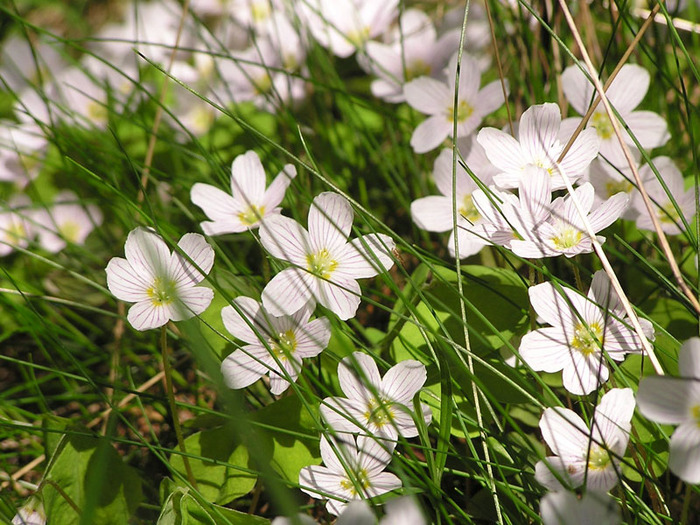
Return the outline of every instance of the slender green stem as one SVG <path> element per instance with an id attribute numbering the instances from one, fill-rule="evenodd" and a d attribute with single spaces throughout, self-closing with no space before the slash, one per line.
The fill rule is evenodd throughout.
<path id="1" fill-rule="evenodd" d="M 197 486 L 189 461 L 179 421 L 177 409 L 176 407 L 172 382 L 172 375 L 169 360 L 167 341 L 167 333 L 165 324 L 161 329 L 161 346 L 164 376 L 166 385 L 166 392 L 176 435 L 180 451 L 183 455 L 182 457 L 188 481 L 196 490 Z"/>
<path id="2" fill-rule="evenodd" d="M 690 504 L 692 492 L 692 484 L 686 484 L 686 489 L 683 502 L 683 506 L 682 511 L 680 523 L 682 525 L 688 523 Z"/>

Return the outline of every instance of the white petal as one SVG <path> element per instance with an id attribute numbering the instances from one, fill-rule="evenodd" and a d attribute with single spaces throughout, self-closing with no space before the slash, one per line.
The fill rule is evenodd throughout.
<path id="1" fill-rule="evenodd" d="M 625 116 L 625 122 L 630 129 L 632 134 L 644 149 L 651 149 L 665 145 L 670 138 L 666 121 L 656 113 L 648 111 L 637 111 Z"/>
<path id="2" fill-rule="evenodd" d="M 153 230 L 142 227 L 138 227 L 130 232 L 125 243 L 125 252 L 126 258 L 134 270 L 146 280 L 151 281 L 158 277 L 162 277 L 166 274 L 170 259 L 170 251 L 163 239 Z"/>
<path id="3" fill-rule="evenodd" d="M 421 77 L 408 83 L 404 87 L 404 93 L 407 103 L 415 109 L 425 114 L 432 115 L 443 114 L 453 106 L 453 95 L 447 85 L 429 77 Z"/>
<path id="4" fill-rule="evenodd" d="M 212 301 L 214 293 L 212 289 L 202 286 L 178 290 L 178 299 L 170 305 L 170 318 L 174 321 L 178 321 L 188 319 L 194 316 L 202 313 L 208 308 Z"/>
<path id="5" fill-rule="evenodd" d="M 361 301 L 361 290 L 357 281 L 350 279 L 334 279 L 333 282 L 317 279 L 317 283 L 318 293 L 317 298 L 319 303 L 333 312 L 342 320 L 347 320 L 354 317 Z"/>
<path id="6" fill-rule="evenodd" d="M 398 363 L 387 371 L 381 383 L 381 391 L 390 399 L 411 408 L 413 398 L 417 392 L 421 389 L 427 378 L 426 366 L 417 361 L 411 360 L 405 360 Z"/>
<path id="7" fill-rule="evenodd" d="M 623 191 L 614 195 L 591 212 L 588 218 L 594 232 L 598 232 L 606 228 L 616 221 L 622 215 L 629 205 L 629 195 Z"/>
<path id="8" fill-rule="evenodd" d="M 167 305 L 155 305 L 151 299 L 139 302 L 133 305 L 128 311 L 127 318 L 130 324 L 137 330 L 143 331 L 159 327 L 165 325 L 170 319 L 171 312 Z"/>
<path id="9" fill-rule="evenodd" d="M 504 100 L 503 87 L 500 80 L 498 80 L 490 83 L 480 90 L 476 99 L 478 102 L 478 106 L 474 109 L 484 116 L 485 116 L 495 111 L 505 104 Z"/>
<path id="10" fill-rule="evenodd" d="M 552 373 L 562 370 L 568 361 L 570 361 L 569 352 L 569 348 L 566 342 L 566 335 L 559 326 L 558 327 L 542 328 L 527 334 L 522 338 L 519 349 L 520 356 L 534 371 L 541 371 Z"/>
<path id="11" fill-rule="evenodd" d="M 229 388 L 236 389 L 244 388 L 254 383 L 264 375 L 269 372 L 271 366 L 272 358 L 267 349 L 259 345 L 247 345 L 227 356 L 221 364 L 221 371 L 223 375 L 225 383 Z"/>
<path id="12" fill-rule="evenodd" d="M 450 197 L 440 196 L 430 196 L 414 200 L 411 205 L 411 216 L 418 227 L 424 230 L 434 232 L 443 232 L 453 229 L 453 222 L 452 203 Z"/>
<path id="13" fill-rule="evenodd" d="M 137 302 L 151 299 L 146 291 L 153 286 L 143 278 L 137 271 L 133 269 L 129 262 L 124 258 L 114 257 L 109 262 L 106 269 L 107 283 L 110 292 L 118 299 L 129 302 Z"/>
<path id="14" fill-rule="evenodd" d="M 297 174 L 296 168 L 290 164 L 286 164 L 276 178 L 271 182 L 264 195 L 262 203 L 265 208 L 266 213 L 276 208 L 281 202 L 287 189 Z"/>
<path id="15" fill-rule="evenodd" d="M 215 256 L 213 248 L 208 244 L 202 235 L 195 233 L 188 233 L 183 236 L 177 246 L 188 256 L 186 257 L 176 252 L 171 255 L 169 275 L 171 279 L 179 286 L 193 286 L 201 282 L 210 271 L 213 266 Z"/>
<path id="16" fill-rule="evenodd" d="M 221 315 L 225 328 L 235 337 L 250 344 L 256 344 L 260 343 L 260 336 L 264 337 L 264 330 L 255 320 L 262 316 L 261 311 L 262 305 L 257 301 L 248 297 L 236 297 L 233 302 L 242 313 L 242 315 L 231 305 L 224 307 L 221 311 Z"/>
<path id="17" fill-rule="evenodd" d="M 364 415 L 366 408 L 366 403 L 339 397 L 329 397 L 324 400 L 320 408 L 321 415 L 328 426 L 333 429 L 336 433 L 343 432 L 353 433 L 366 432 L 368 425 L 368 420 Z"/>
<path id="18" fill-rule="evenodd" d="M 444 115 L 435 115 L 428 118 L 416 127 L 411 138 L 410 143 L 415 153 L 425 153 L 434 149 L 440 145 L 446 138 L 452 134 L 452 124 L 448 121 Z"/>
<path id="19" fill-rule="evenodd" d="M 680 478 L 688 483 L 693 484 L 700 483 L 700 428 L 696 421 L 689 421 L 679 426 L 675 431 L 670 440 L 670 447 L 669 468 Z"/>
<path id="20" fill-rule="evenodd" d="M 327 347 L 331 334 L 330 323 L 328 319 L 324 317 L 312 321 L 304 326 L 298 333 L 295 353 L 301 358 L 308 358 L 316 356 Z"/>
<path id="21" fill-rule="evenodd" d="M 585 171 L 593 160 L 598 154 L 600 146 L 600 142 L 596 130 L 592 128 L 588 128 L 583 130 L 576 139 L 560 164 L 562 173 L 566 174 L 572 181 L 580 177 Z"/>
<path id="22" fill-rule="evenodd" d="M 221 221 L 234 224 L 238 223 L 237 216 L 242 210 L 240 203 L 230 195 L 223 191 L 211 185 L 202 183 L 196 183 L 191 190 L 191 200 L 195 205 L 199 206 L 206 215 L 215 222 Z"/>
<path id="23" fill-rule="evenodd" d="M 288 268 L 279 273 L 267 284 L 262 293 L 262 301 L 265 308 L 268 312 L 275 316 L 286 315 L 292 315 L 304 306 L 311 299 L 315 296 L 318 287 L 316 278 L 303 270 L 295 268 Z"/>
<path id="24" fill-rule="evenodd" d="M 594 87 L 578 66 L 573 65 L 566 68 L 561 76 L 562 87 L 566 98 L 579 115 L 584 115 L 593 101 Z"/>
<path id="25" fill-rule="evenodd" d="M 483 147 L 486 155 L 492 164 L 501 170 L 508 173 L 519 173 L 525 163 L 523 152 L 518 141 L 503 131 L 493 128 L 485 128 L 478 132 L 477 139 L 478 143 Z"/>
<path id="26" fill-rule="evenodd" d="M 396 443 L 381 441 L 372 436 L 361 436 L 357 437 L 357 447 L 359 454 L 359 465 L 366 470 L 371 484 L 374 485 L 374 477 L 385 469 L 391 461 L 391 457 Z"/>
<path id="27" fill-rule="evenodd" d="M 547 282 L 529 288 L 528 292 L 532 306 L 540 317 L 547 323 L 553 326 L 566 327 L 574 327 L 578 319 L 573 312 L 572 307 L 552 283 Z"/>
<path id="28" fill-rule="evenodd" d="M 333 279 L 346 280 L 348 281 L 363 278 L 375 277 L 378 273 L 390 270 L 394 263 L 391 253 L 395 248 L 395 242 L 385 234 L 369 234 L 353 240 L 345 246 L 344 250 L 338 254 L 338 266 L 333 275 Z"/>
<path id="29" fill-rule="evenodd" d="M 700 338 L 694 337 L 684 342 L 679 351 L 679 371 L 681 376 L 686 377 L 692 377 L 700 379 Z"/>
<path id="30" fill-rule="evenodd" d="M 573 362 L 564 367 L 562 374 L 562 382 L 564 387 L 570 392 L 577 395 L 584 395 L 588 394 L 599 387 L 602 383 L 606 382 L 609 376 L 609 371 L 602 355 L 598 351 L 586 356 L 578 352 L 572 351 Z"/>
<path id="31" fill-rule="evenodd" d="M 693 379 L 676 378 L 655 376 L 643 377 L 640 382 L 637 397 L 637 403 L 640 411 L 647 419 L 663 424 L 679 424 L 690 419 L 692 415 L 692 408 L 700 403 L 700 385 L 698 381 Z"/>
<path id="32" fill-rule="evenodd" d="M 543 438 L 555 455 L 559 456 L 580 456 L 588 449 L 589 439 L 589 430 L 581 418 L 575 413 L 568 409 L 558 407 L 554 408 L 547 408 L 543 413 L 539 425 Z"/>
<path id="33" fill-rule="evenodd" d="M 381 383 L 381 377 L 377 366 L 374 360 L 371 356 L 359 352 L 355 352 L 350 356 L 344 358 L 339 365 L 338 370 L 338 379 L 342 390 L 348 398 L 360 401 L 364 401 L 374 396 L 373 393 L 379 390 Z"/>
<path id="34" fill-rule="evenodd" d="M 520 146 L 527 157 L 531 159 L 541 159 L 548 154 L 557 140 L 561 121 L 561 113 L 559 108 L 556 104 L 550 103 L 532 106 L 525 111 L 521 117 L 518 131 L 518 135 Z"/>
<path id="35" fill-rule="evenodd" d="M 304 228 L 295 220 L 282 216 L 275 216 L 266 220 L 260 229 L 260 239 L 263 246 L 271 255 L 277 258 L 289 261 L 297 265 L 305 267 L 307 263 L 306 256 L 312 252 L 308 234 Z"/>
<path id="36" fill-rule="evenodd" d="M 632 64 L 625 64 L 620 70 L 612 83 L 606 92 L 609 100 L 614 107 L 623 117 L 626 121 L 626 115 L 636 108 L 642 101 L 647 93 L 650 81 L 650 75 L 643 67 Z"/>
<path id="37" fill-rule="evenodd" d="M 634 394 L 631 388 L 613 388 L 604 395 L 595 411 L 594 420 L 594 428 L 608 447 L 623 456 L 629 437 L 631 422 L 635 407 L 635 401 Z"/>
<path id="38" fill-rule="evenodd" d="M 345 197 L 333 192 L 324 192 L 314 198 L 308 217 L 308 231 L 311 242 L 313 253 L 326 249 L 333 253 L 345 245 L 351 229 L 354 215 L 351 205 Z"/>
<path id="39" fill-rule="evenodd" d="M 266 178 L 264 169 L 260 160 L 256 152 L 249 151 L 244 154 L 237 156 L 232 163 L 231 174 L 231 187 L 233 196 L 246 207 L 252 204 L 258 205 L 262 203 L 265 191 Z"/>

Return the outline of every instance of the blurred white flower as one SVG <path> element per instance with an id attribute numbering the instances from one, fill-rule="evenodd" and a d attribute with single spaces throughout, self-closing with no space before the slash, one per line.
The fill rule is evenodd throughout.
<path id="1" fill-rule="evenodd" d="M 106 269 L 108 287 L 118 300 L 135 303 L 129 310 L 126 318 L 134 328 L 141 331 L 164 326 L 169 320 L 178 321 L 188 319 L 205 311 L 213 299 L 213 289 L 197 286 L 211 270 L 214 260 L 214 251 L 201 234 L 191 233 L 185 234 L 179 241 L 178 246 L 185 256 L 177 252 L 172 253 L 163 239 L 153 230 L 142 227 L 130 231 L 125 244 L 125 258 L 115 257 L 110 260 Z"/>
<path id="2" fill-rule="evenodd" d="M 308 215 L 308 231 L 293 219 L 278 215 L 265 221 L 260 230 L 260 239 L 263 246 L 273 257 L 290 262 L 292 266 L 277 274 L 266 286 L 262 293 L 262 300 L 266 310 L 274 315 L 292 315 L 311 300 L 315 300 L 335 313 L 342 321 L 354 317 L 361 300 L 361 291 L 356 279 L 373 277 L 393 266 L 391 252 L 396 246 L 391 238 L 383 234 L 369 234 L 347 242 L 353 220 L 353 210 L 346 198 L 332 192 L 323 192 L 314 199 Z"/>
<path id="3" fill-rule="evenodd" d="M 550 490 L 558 491 L 562 489 L 562 482 L 571 489 L 585 485 L 589 491 L 608 491 L 618 483 L 621 475 L 621 460 L 627 447 L 635 405 L 633 390 L 629 388 L 619 389 L 614 387 L 604 395 L 596 409 L 589 429 L 581 418 L 571 410 L 559 407 L 545 409 L 539 424 L 540 430 L 545 441 L 554 454 L 537 463 L 535 469 L 535 479 Z"/>
<path id="4" fill-rule="evenodd" d="M 640 382 L 637 397 L 640 412 L 647 418 L 658 423 L 665 424 L 678 425 L 670 440 L 669 469 L 688 484 L 700 484 L 700 427 L 698 423 L 700 419 L 700 338 L 695 337 L 686 341 L 681 347 L 678 358 L 679 378 L 655 376 L 644 377 Z"/>
<path id="5" fill-rule="evenodd" d="M 40 245 L 46 250 L 53 253 L 58 252 L 65 248 L 68 243 L 82 245 L 89 234 L 94 228 L 102 224 L 103 216 L 101 210 L 94 205 L 83 206 L 75 194 L 69 191 L 65 191 L 58 194 L 51 208 L 34 212 L 33 217 L 39 238 Z"/>
<path id="6" fill-rule="evenodd" d="M 227 386 L 234 389 L 246 388 L 264 375 L 269 374 L 271 392 L 276 395 L 283 393 L 290 385 L 288 378 L 295 382 L 302 368 L 302 359 L 315 357 L 325 349 L 330 339 L 330 326 L 326 317 L 309 321 L 313 307 L 304 307 L 292 316 L 274 316 L 268 313 L 260 303 L 249 297 L 237 297 L 233 302 L 235 306 L 226 306 L 221 312 L 225 327 L 233 336 L 248 343 L 225 358 L 221 366 L 222 373 Z"/>
<path id="7" fill-rule="evenodd" d="M 0 120 L 0 181 L 7 182 L 13 182 L 18 188 L 24 188 L 29 182 L 37 177 L 43 164 L 48 142 L 41 127 L 32 121 L 18 124 L 5 120 Z"/>
<path id="8" fill-rule="evenodd" d="M 34 234 L 34 229 L 31 220 L 32 215 L 30 198 L 23 194 L 13 196 L 4 206 L 0 207 L 0 256 L 4 256 L 10 253 L 17 247 L 22 248 L 26 248 Z"/>
<path id="9" fill-rule="evenodd" d="M 399 435 L 408 438 L 418 436 L 418 431 L 414 421 L 413 398 L 419 392 L 426 380 L 427 374 L 425 366 L 420 362 L 413 360 L 404 360 L 389 369 L 382 379 L 375 361 L 371 356 L 359 352 L 355 352 L 342 360 L 338 367 L 338 378 L 342 391 L 347 397 L 331 397 L 324 399 L 320 409 L 325 422 L 336 432 L 358 432 L 392 440 L 396 440 Z M 420 416 L 428 425 L 433 417 L 430 409 L 421 403 L 422 412 Z"/>
<path id="10" fill-rule="evenodd" d="M 266 181 L 265 172 L 257 153 L 251 150 L 234 158 L 231 170 L 231 195 L 209 184 L 197 183 L 191 188 L 191 199 L 194 204 L 200 207 L 211 220 L 201 223 L 202 230 L 209 236 L 242 232 L 259 227 L 262 221 L 279 214 L 281 210 L 279 206 L 290 183 L 297 173 L 293 165 L 287 164 L 269 186 L 265 187 Z"/>
<path id="11" fill-rule="evenodd" d="M 573 493 L 566 491 L 550 492 L 542 498 L 540 505 L 540 513 L 544 525 L 617 525 L 622 522 L 618 505 L 612 497 L 603 493 L 589 491 L 579 498 Z"/>

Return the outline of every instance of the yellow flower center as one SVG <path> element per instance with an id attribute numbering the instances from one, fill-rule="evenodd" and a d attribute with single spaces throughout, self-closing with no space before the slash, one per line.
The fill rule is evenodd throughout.
<path id="1" fill-rule="evenodd" d="M 265 72 L 253 80 L 255 94 L 262 95 L 267 93 L 271 90 L 272 84 L 272 80 L 270 76 L 267 72 Z"/>
<path id="2" fill-rule="evenodd" d="M 623 179 L 618 181 L 612 180 L 606 183 L 605 187 L 608 197 L 618 193 L 622 192 L 629 193 L 635 188 L 629 181 Z"/>
<path id="3" fill-rule="evenodd" d="M 24 225 L 20 222 L 12 222 L 4 231 L 4 240 L 9 244 L 15 245 L 26 239 L 27 234 Z"/>
<path id="4" fill-rule="evenodd" d="M 66 240 L 72 243 L 76 243 L 80 232 L 80 225 L 74 221 L 68 220 L 57 226 L 61 236 Z"/>
<path id="5" fill-rule="evenodd" d="M 405 76 L 407 82 L 416 78 L 423 76 L 429 76 L 432 71 L 430 65 L 420 59 L 418 59 L 409 64 L 406 65 Z"/>
<path id="6" fill-rule="evenodd" d="M 104 105 L 99 103 L 95 101 L 90 101 L 87 105 L 87 115 L 92 122 L 100 124 L 107 122 L 108 113 L 107 109 Z"/>
<path id="7" fill-rule="evenodd" d="M 154 280 L 153 285 L 145 291 L 151 300 L 154 306 L 161 306 L 170 304 L 175 300 L 176 294 L 176 283 L 171 280 L 167 280 L 157 277 Z"/>
<path id="8" fill-rule="evenodd" d="M 358 30 L 354 30 L 347 33 L 347 37 L 350 42 L 357 47 L 362 47 L 367 40 L 369 40 L 370 34 L 370 29 L 367 25 Z"/>
<path id="9" fill-rule="evenodd" d="M 691 409 L 691 410 L 692 417 L 695 421 L 699 428 L 700 426 L 700 404 L 696 405 L 694 405 Z"/>
<path id="10" fill-rule="evenodd" d="M 603 330 L 598 322 L 594 322 L 588 325 L 580 322 L 575 326 L 573 340 L 571 344 L 574 349 L 586 356 L 598 351 L 599 351 L 602 343 Z"/>
<path id="11" fill-rule="evenodd" d="M 571 226 L 567 226 L 558 230 L 556 237 L 555 235 L 551 240 L 556 249 L 560 250 L 573 248 L 579 244 L 582 238 L 582 232 L 579 230 Z"/>
<path id="12" fill-rule="evenodd" d="M 361 487 L 363 490 L 368 489 L 371 485 L 367 471 L 365 469 L 361 469 L 357 472 L 355 472 L 355 482 L 347 477 L 339 482 L 342 488 L 349 491 L 354 496 L 358 496 L 357 486 Z"/>
<path id="13" fill-rule="evenodd" d="M 373 398 L 369 402 L 364 415 L 369 424 L 373 424 L 380 428 L 385 425 L 390 424 L 393 420 L 393 404 L 386 400 Z"/>
<path id="14" fill-rule="evenodd" d="M 462 204 L 459 209 L 459 214 L 473 224 L 481 217 L 473 202 L 473 199 L 471 194 L 464 196 Z"/>
<path id="15" fill-rule="evenodd" d="M 612 462 L 609 452 L 604 448 L 598 445 L 592 444 L 588 456 L 588 466 L 589 470 L 603 470 L 609 466 Z"/>
<path id="16" fill-rule="evenodd" d="M 611 121 L 608 116 L 606 112 L 595 112 L 591 118 L 591 125 L 596 128 L 598 135 L 604 140 L 608 139 L 612 137 L 614 133 L 614 129 Z"/>
<path id="17" fill-rule="evenodd" d="M 261 22 L 269 18 L 271 14 L 270 5 L 267 0 L 256 2 L 251 6 L 251 15 L 254 22 Z"/>
<path id="18" fill-rule="evenodd" d="M 268 340 L 271 349 L 278 359 L 283 361 L 286 360 L 295 353 L 296 349 L 297 343 L 294 331 L 290 329 L 284 332 L 279 333 L 276 338 Z"/>
<path id="19" fill-rule="evenodd" d="M 474 111 L 474 107 L 467 102 L 462 100 L 463 101 L 459 101 L 457 108 L 457 122 L 461 123 L 465 121 L 472 115 Z M 454 112 L 452 106 L 446 110 L 447 118 L 450 122 L 454 122 Z"/>
<path id="20" fill-rule="evenodd" d="M 238 213 L 238 219 L 246 226 L 251 226 L 258 223 L 262 218 L 264 214 L 265 208 L 264 206 L 256 206 L 251 204 L 242 212 Z"/>
<path id="21" fill-rule="evenodd" d="M 307 255 L 307 270 L 313 274 L 324 279 L 329 279 L 338 266 L 338 262 L 333 259 L 329 251 L 325 248 L 313 254 Z"/>
<path id="22" fill-rule="evenodd" d="M 658 217 L 660 222 L 667 224 L 681 224 L 681 218 L 675 206 L 670 202 L 658 210 Z"/>

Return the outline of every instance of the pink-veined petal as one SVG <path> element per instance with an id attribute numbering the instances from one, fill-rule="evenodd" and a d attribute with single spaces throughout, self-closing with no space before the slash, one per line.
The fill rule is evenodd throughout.
<path id="1" fill-rule="evenodd" d="M 256 152 L 251 150 L 235 158 L 232 164 L 231 173 L 231 186 L 233 197 L 246 207 L 252 204 L 259 205 L 262 203 L 265 191 L 266 179 L 265 172 L 259 157 Z"/>
<path id="2" fill-rule="evenodd" d="M 588 109 L 593 99 L 594 89 L 593 85 L 578 66 L 573 65 L 566 68 L 561 76 L 562 88 L 567 99 L 571 105 L 579 115 L 584 115 Z"/>
<path id="3" fill-rule="evenodd" d="M 410 407 L 414 396 L 421 389 L 427 378 L 426 366 L 416 360 L 405 360 L 398 363 L 387 371 L 381 383 L 381 390 L 385 396 L 391 400 Z"/>
<path id="4" fill-rule="evenodd" d="M 694 337 L 687 340 L 681 347 L 679 354 L 679 372 L 682 377 L 692 377 L 700 380 L 700 338 Z"/>
<path id="5" fill-rule="evenodd" d="M 142 227 L 138 227 L 130 232 L 125 243 L 125 252 L 126 258 L 134 270 L 146 280 L 150 282 L 159 277 L 165 276 L 168 268 L 171 254 L 169 248 L 161 237 L 154 231 L 150 229 Z"/>
<path id="6" fill-rule="evenodd" d="M 301 358 L 307 358 L 314 357 L 326 348 L 330 339 L 331 334 L 330 323 L 327 318 L 323 317 L 314 320 L 304 326 L 303 330 L 299 330 L 297 337 L 296 348 L 296 354 Z"/>
<path id="7" fill-rule="evenodd" d="M 143 331 L 159 327 L 164 325 L 170 320 L 171 316 L 170 308 L 166 305 L 157 305 L 151 299 L 139 302 L 131 306 L 127 314 L 127 320 L 136 330 Z"/>
<path id="8" fill-rule="evenodd" d="M 338 397 L 330 397 L 325 399 L 321 405 L 320 410 L 326 424 L 336 432 L 345 432 L 352 433 L 365 432 L 368 425 L 368 421 L 364 414 L 366 410 L 365 403 L 354 400 Z"/>
<path id="9" fill-rule="evenodd" d="M 374 392 L 378 392 L 381 384 L 381 377 L 377 366 L 373 358 L 369 355 L 359 352 L 355 352 L 350 356 L 344 358 L 339 365 L 338 370 L 338 379 L 342 390 L 348 398 L 361 401 L 363 402 L 372 397 Z"/>
<path id="10" fill-rule="evenodd" d="M 429 117 L 416 127 L 411 138 L 410 143 L 415 153 L 425 153 L 434 149 L 440 145 L 452 132 L 452 126 L 443 113 Z"/>
<path id="11" fill-rule="evenodd" d="M 529 159 L 539 159 L 546 158 L 557 140 L 561 121 L 561 113 L 559 108 L 556 104 L 550 103 L 532 106 L 525 111 L 521 117 L 518 131 L 518 135 L 521 149 Z"/>
<path id="12" fill-rule="evenodd" d="M 449 197 L 441 196 L 430 196 L 414 200 L 411 205 L 411 215 L 416 225 L 423 230 L 434 232 L 442 232 L 451 230 L 453 226 L 452 201 Z"/>
<path id="13" fill-rule="evenodd" d="M 151 299 L 146 291 L 152 287 L 152 283 L 147 282 L 130 264 L 126 259 L 118 257 L 113 257 L 109 262 L 106 268 L 107 285 L 111 293 L 119 300 L 130 302 L 138 302 Z"/>
<path id="14" fill-rule="evenodd" d="M 421 77 L 408 83 L 404 87 L 404 93 L 407 103 L 415 109 L 425 114 L 432 115 L 442 115 L 452 107 L 453 103 L 453 95 L 447 85 L 439 81 L 429 77 Z"/>
<path id="15" fill-rule="evenodd" d="M 650 75 L 643 67 L 632 64 L 624 64 L 606 92 L 606 94 L 610 102 L 621 115 L 626 119 L 626 115 L 634 110 L 643 100 L 648 90 L 650 82 Z"/>
<path id="16" fill-rule="evenodd" d="M 344 246 L 350 233 L 354 215 L 351 205 L 345 197 L 333 192 L 324 192 L 314 198 L 308 217 L 308 231 L 313 253 L 325 249 L 333 253 Z"/>
<path id="17" fill-rule="evenodd" d="M 236 389 L 242 389 L 254 383 L 269 371 L 271 367 L 272 358 L 268 350 L 259 344 L 253 344 L 242 347 L 225 358 L 221 365 L 221 371 L 223 375 L 225 383 L 229 388 Z"/>
<path id="18" fill-rule="evenodd" d="M 483 148 L 487 157 L 494 166 L 507 173 L 519 173 L 525 163 L 523 159 L 523 152 L 519 143 L 513 137 L 502 131 L 494 128 L 485 128 L 480 130 L 477 136 L 477 141 Z"/>
<path id="19" fill-rule="evenodd" d="M 611 197 L 591 212 L 588 218 L 594 232 L 598 232 L 606 228 L 620 218 L 629 205 L 629 194 L 624 192 L 620 192 Z"/>
<path id="20" fill-rule="evenodd" d="M 348 281 L 364 278 L 374 277 L 379 273 L 390 269 L 394 263 L 391 253 L 395 248 L 395 242 L 385 234 L 369 234 L 358 238 L 345 245 L 343 251 L 338 254 L 338 266 L 333 275 L 333 280 Z"/>
<path id="21" fill-rule="evenodd" d="M 665 145 L 670 138 L 667 122 L 659 115 L 650 111 L 636 111 L 624 117 L 625 123 L 629 127 L 631 132 L 644 149 L 651 149 Z M 628 142 L 633 145 L 631 138 Z"/>
<path id="22" fill-rule="evenodd" d="M 541 328 L 527 334 L 522 338 L 519 349 L 519 353 L 522 359 L 535 371 L 541 371 L 552 373 L 560 371 L 571 358 L 569 356 L 569 348 L 566 342 L 566 335 L 560 327 L 550 327 L 548 328 Z"/>
<path id="23" fill-rule="evenodd" d="M 320 279 L 316 279 L 317 289 L 317 298 L 318 302 L 336 314 L 342 320 L 347 320 L 354 317 L 361 301 L 361 290 L 359 285 L 355 279 L 339 279 L 332 280 L 332 282 Z"/>
<path id="24" fill-rule="evenodd" d="M 265 309 L 274 316 L 292 315 L 305 305 L 311 299 L 317 295 L 318 279 L 305 271 L 297 268 L 287 268 L 278 274 L 267 284 L 262 293 L 262 301 Z"/>
<path id="25" fill-rule="evenodd" d="M 307 263 L 307 254 L 312 253 L 311 246 L 308 233 L 296 220 L 282 216 L 275 216 L 266 220 L 260 229 L 260 239 L 263 246 L 271 255 L 277 258 L 285 260 L 297 265 L 305 267 Z"/>
<path id="26" fill-rule="evenodd" d="M 583 421 L 577 414 L 570 410 L 564 408 L 557 407 L 545 409 L 539 423 L 539 427 L 542 434 L 543 438 L 554 454 L 561 457 L 568 456 L 580 456 L 588 449 L 589 441 L 589 430 Z"/>
<path id="27" fill-rule="evenodd" d="M 196 205 L 213 221 L 217 222 L 221 221 L 233 224 L 237 222 L 237 216 L 242 209 L 239 202 L 230 195 L 223 191 L 211 185 L 202 183 L 195 183 L 191 190 L 191 201 Z"/>
<path id="28" fill-rule="evenodd" d="M 540 317 L 547 323 L 553 326 L 566 327 L 573 327 L 577 321 L 577 318 L 573 312 L 572 308 L 559 290 L 555 288 L 553 284 L 547 282 L 529 288 L 528 292 L 532 306 Z"/>
<path id="29" fill-rule="evenodd" d="M 262 202 L 266 213 L 276 208 L 282 201 L 287 189 L 297 174 L 296 168 L 290 164 L 286 164 L 274 180 L 270 184 L 265 192 Z"/>
<path id="30" fill-rule="evenodd" d="M 695 420 L 691 420 L 680 425 L 673 434 L 670 441 L 670 447 L 669 468 L 680 478 L 688 483 L 693 484 L 700 483 L 700 428 Z"/>
<path id="31" fill-rule="evenodd" d="M 249 297 L 240 296 L 234 299 L 234 303 L 242 313 L 242 315 L 231 305 L 224 307 L 221 311 L 221 316 L 225 327 L 231 335 L 250 344 L 260 344 L 260 337 L 265 337 L 265 330 L 256 321 L 261 315 L 261 304 L 257 301 Z"/>
<path id="32" fill-rule="evenodd" d="M 212 289 L 202 286 L 198 286 L 179 290 L 177 291 L 178 299 L 170 305 L 171 317 L 172 321 L 178 321 L 188 319 L 196 315 L 203 313 L 209 306 L 213 298 L 214 292 Z"/>
<path id="33" fill-rule="evenodd" d="M 637 402 L 640 413 L 650 420 L 663 424 L 679 424 L 692 418 L 692 410 L 694 406 L 700 405 L 700 380 L 688 378 L 678 378 L 655 376 L 643 377 L 640 382 L 637 397 Z"/>
<path id="34" fill-rule="evenodd" d="M 215 256 L 213 248 L 206 241 L 202 235 L 195 233 L 188 233 L 183 236 L 177 246 L 188 256 L 186 257 L 174 251 L 171 257 L 169 271 L 170 277 L 178 287 L 187 286 L 193 286 L 201 282 L 210 271 L 213 266 Z"/>

